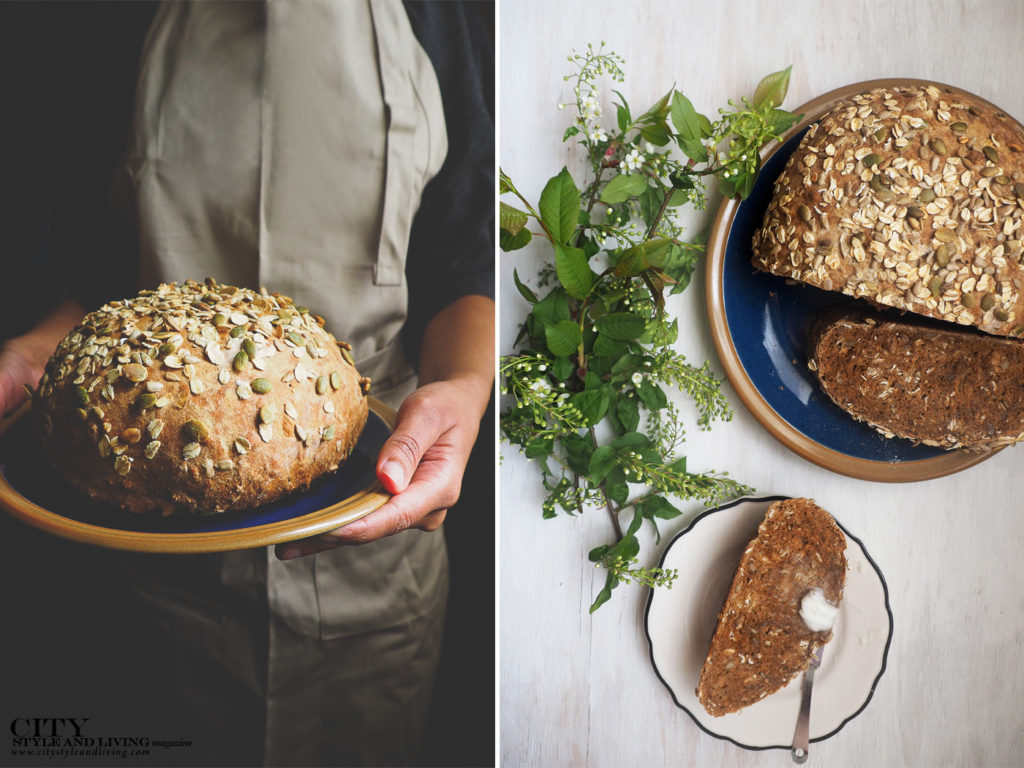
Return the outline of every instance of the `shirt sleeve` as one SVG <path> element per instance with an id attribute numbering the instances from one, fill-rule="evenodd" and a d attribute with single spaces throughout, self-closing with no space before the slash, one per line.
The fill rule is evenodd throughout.
<path id="1" fill-rule="evenodd" d="M 493 298 L 495 290 L 494 237 L 494 17 L 493 2 L 414 2 L 407 0 L 403 3 L 415 34 L 433 64 L 441 92 L 448 139 L 448 153 L 442 168 L 426 187 L 412 226 L 406 272 L 409 288 L 409 314 L 404 333 L 405 346 L 414 359 L 418 357 L 423 330 L 434 314 L 464 295 L 479 294 Z"/>

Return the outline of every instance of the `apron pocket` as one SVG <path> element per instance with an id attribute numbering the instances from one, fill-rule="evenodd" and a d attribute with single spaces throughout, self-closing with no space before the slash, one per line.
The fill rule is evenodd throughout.
<path id="1" fill-rule="evenodd" d="M 325 639 L 344 637 L 378 630 L 411 621 L 424 615 L 434 607 L 438 596 L 447 587 L 447 557 L 442 534 L 412 530 L 362 546 L 346 547 L 316 555 L 315 578 L 321 637 Z"/>

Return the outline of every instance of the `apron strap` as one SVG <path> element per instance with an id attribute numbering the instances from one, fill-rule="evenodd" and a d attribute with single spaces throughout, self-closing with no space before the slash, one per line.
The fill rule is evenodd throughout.
<path id="1" fill-rule="evenodd" d="M 373 278 L 376 285 L 402 285 L 404 278 L 404 266 L 412 220 L 417 207 L 412 190 L 403 178 L 402 169 L 412 167 L 414 161 L 417 112 L 414 99 L 409 98 L 413 89 L 403 63 L 408 58 L 394 32 L 408 24 L 404 9 L 398 0 L 369 0 L 378 54 L 378 63 L 387 117 L 386 177 L 380 236 Z"/>

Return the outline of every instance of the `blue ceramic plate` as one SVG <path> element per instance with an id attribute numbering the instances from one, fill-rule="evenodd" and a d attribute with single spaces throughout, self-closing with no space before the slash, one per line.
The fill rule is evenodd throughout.
<path id="1" fill-rule="evenodd" d="M 291 541 L 327 531 L 356 520 L 384 504 L 389 497 L 377 483 L 375 472 L 376 457 L 394 426 L 394 411 L 371 397 L 369 419 L 352 455 L 339 470 L 313 484 L 309 489 L 255 509 L 202 517 L 191 516 L 160 518 L 118 512 L 96 505 L 56 478 L 33 450 L 10 450 L 12 444 L 32 445 L 27 435 L 19 434 L 26 425 L 17 423 L 5 438 L 5 449 L 0 454 L 0 505 L 27 523 L 63 537 L 112 548 L 139 551 L 191 553 L 236 550 Z"/>
<path id="2" fill-rule="evenodd" d="M 755 270 L 751 262 L 753 234 L 761 224 L 777 178 L 808 127 L 840 99 L 874 87 L 923 82 L 908 80 L 882 80 L 854 84 L 827 94 L 795 110 L 805 116 L 781 144 L 775 143 L 762 150 L 762 169 L 752 194 L 744 201 L 724 200 L 717 214 L 709 244 L 706 298 L 714 344 L 730 381 L 747 408 L 777 439 L 806 459 L 837 472 L 864 479 L 893 482 L 922 480 L 946 475 L 976 464 L 996 452 L 944 451 L 898 438 L 888 438 L 843 412 L 820 389 L 814 375 L 808 370 L 806 352 L 809 333 L 816 319 L 832 308 L 855 307 L 871 310 L 868 305 L 839 293 L 825 291 Z"/>

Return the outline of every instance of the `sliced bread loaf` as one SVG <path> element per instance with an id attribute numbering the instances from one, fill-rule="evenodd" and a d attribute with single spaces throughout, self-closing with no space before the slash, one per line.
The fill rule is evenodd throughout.
<path id="1" fill-rule="evenodd" d="M 874 89 L 840 102 L 809 129 L 778 179 L 762 225 L 753 238 L 753 264 L 762 270 L 855 297 L 1007 336 L 1024 336 L 1024 128 L 1005 113 L 978 98 L 944 85 L 910 85 Z"/>

